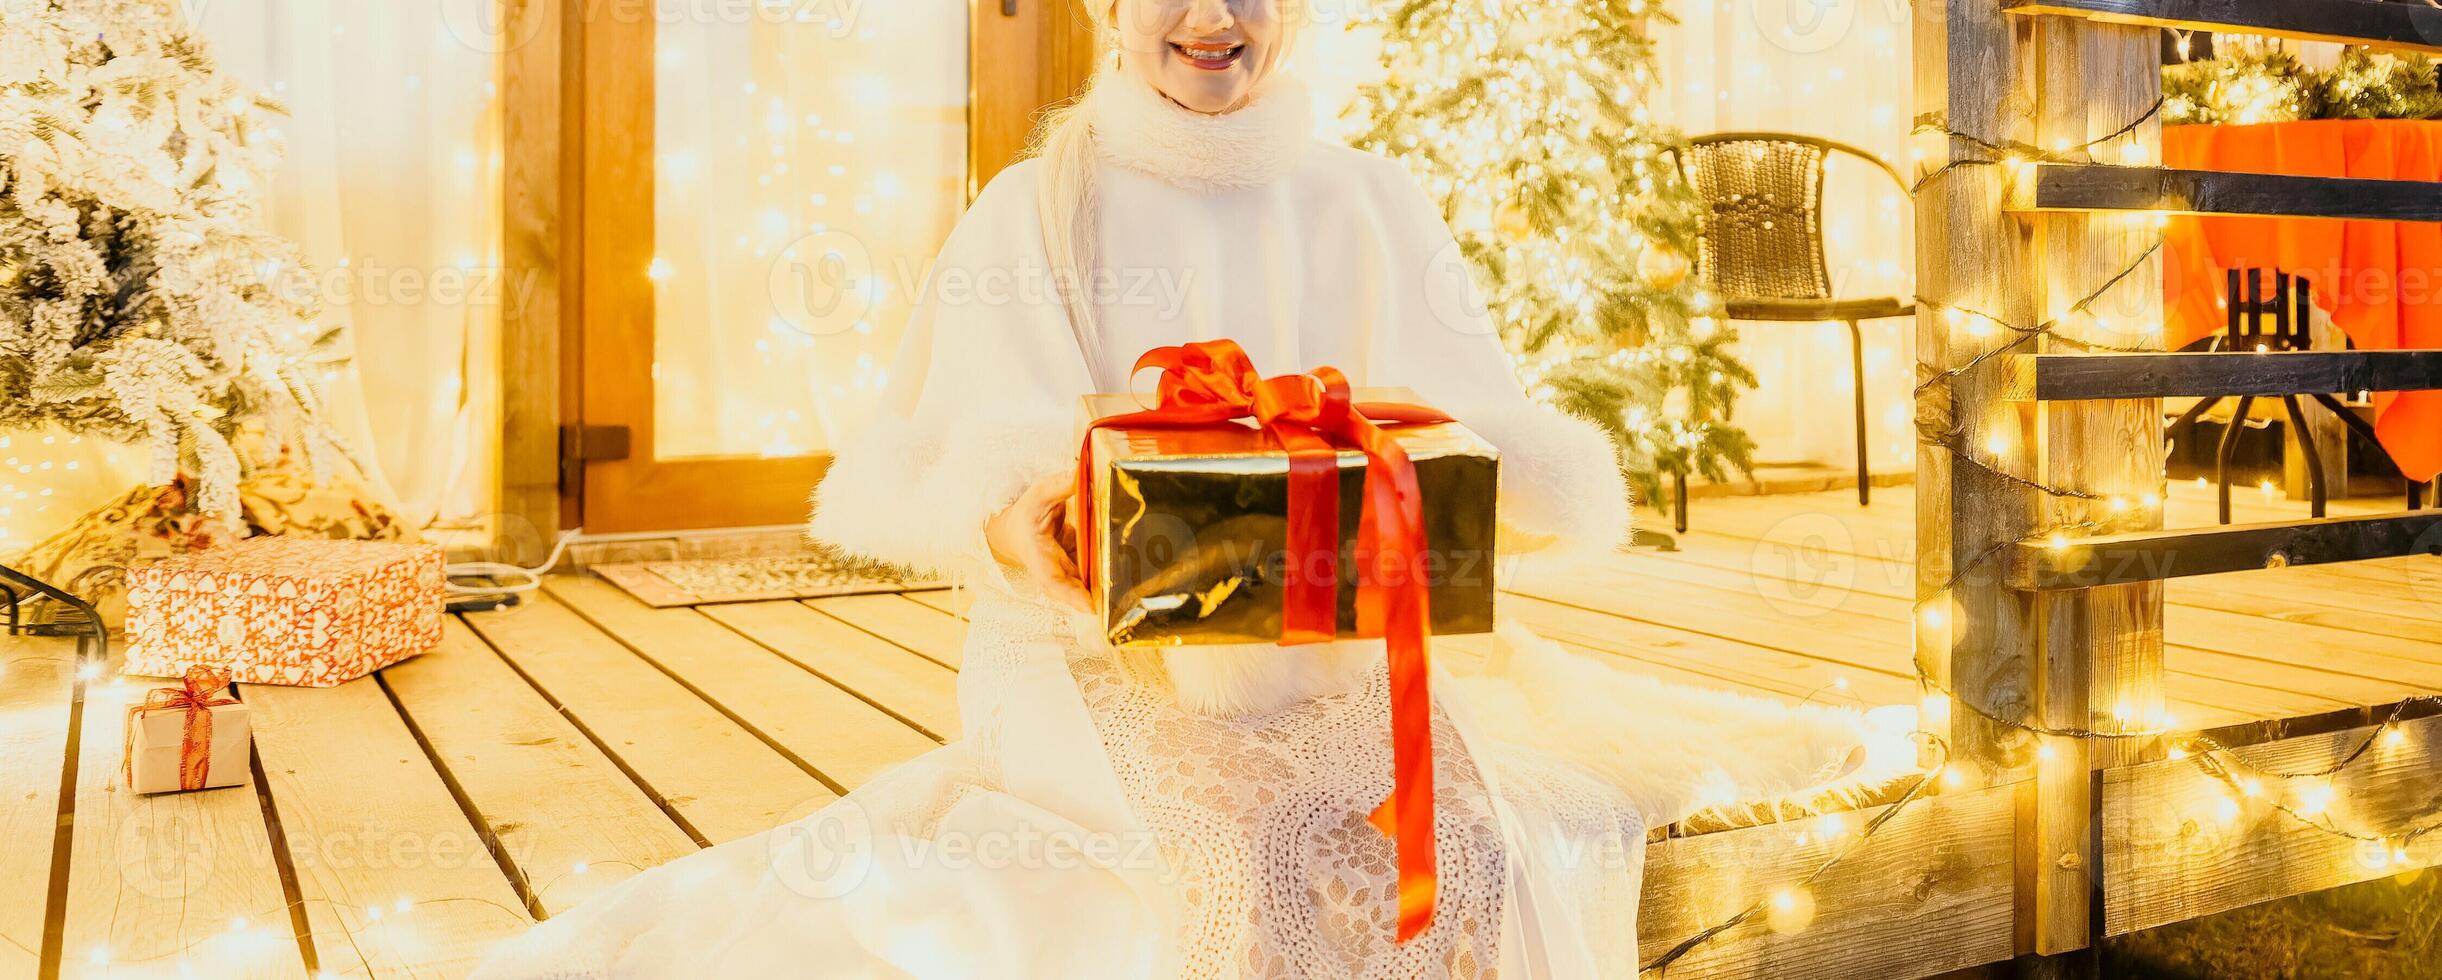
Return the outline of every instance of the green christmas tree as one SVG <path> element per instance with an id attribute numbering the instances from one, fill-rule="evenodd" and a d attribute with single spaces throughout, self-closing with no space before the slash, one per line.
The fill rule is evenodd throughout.
<path id="1" fill-rule="evenodd" d="M 1752 439 L 1730 423 L 1737 394 L 1755 378 L 1728 348 L 1736 337 L 1688 272 L 1700 224 L 1700 205 L 1669 152 L 1676 135 L 1657 125 L 1644 107 L 1657 80 L 1650 25 L 1666 16 L 1646 0 L 1404 0 L 1379 14 L 1388 77 L 1361 90 L 1352 112 L 1362 115 L 1354 144 L 1401 160 L 1437 200 L 1475 270 L 1524 383 L 1536 399 L 1605 425 L 1620 445 L 1625 471 L 1647 500 L 1659 499 L 1666 474 L 1698 473 L 1718 481 L 1751 468 Z"/>

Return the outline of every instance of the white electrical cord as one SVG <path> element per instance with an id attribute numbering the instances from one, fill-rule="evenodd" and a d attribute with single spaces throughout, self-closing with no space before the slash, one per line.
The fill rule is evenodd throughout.
<path id="1" fill-rule="evenodd" d="M 445 589 L 449 596 L 464 597 L 514 595 L 538 590 L 541 585 L 541 575 L 557 565 L 569 543 L 583 532 L 581 526 L 562 533 L 541 565 L 528 567 L 499 562 L 464 562 L 445 565 Z M 462 585 L 456 579 L 470 577 L 506 578 L 516 580 L 489 586 Z"/>

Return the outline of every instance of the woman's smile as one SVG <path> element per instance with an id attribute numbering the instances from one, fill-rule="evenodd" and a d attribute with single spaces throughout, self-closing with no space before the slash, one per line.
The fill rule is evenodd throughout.
<path id="1" fill-rule="evenodd" d="M 1245 49 L 1244 43 L 1199 42 L 1171 42 L 1170 46 L 1185 63 L 1197 68 L 1210 71 L 1223 71 L 1236 66 Z"/>

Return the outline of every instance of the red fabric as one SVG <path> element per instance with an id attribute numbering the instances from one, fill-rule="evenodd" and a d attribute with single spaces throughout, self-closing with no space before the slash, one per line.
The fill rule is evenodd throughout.
<path id="1" fill-rule="evenodd" d="M 1339 525 L 1337 445 L 1356 447 L 1368 458 L 1356 552 L 1358 568 L 1357 633 L 1385 638 L 1389 664 L 1394 778 L 1392 794 L 1369 819 L 1394 841 L 1399 864 L 1398 941 L 1419 935 L 1432 920 L 1437 888 L 1428 660 L 1429 599 L 1420 490 L 1407 453 L 1376 422 L 1423 423 L 1451 421 L 1428 407 L 1391 403 L 1352 404 L 1348 380 L 1335 368 L 1263 379 L 1236 342 L 1225 339 L 1150 350 L 1131 369 L 1161 368 L 1156 408 L 1097 419 L 1087 429 L 1088 442 L 1096 428 L 1202 427 L 1252 417 L 1290 456 L 1283 644 L 1328 641 L 1336 634 Z M 1089 582 L 1096 549 L 1089 454 L 1081 448 L 1079 462 L 1079 565 Z"/>
<path id="2" fill-rule="evenodd" d="M 2169 223 L 2165 263 L 2166 346 L 2174 349 L 2224 329 L 2225 269 L 2276 268 L 2304 278 L 2313 286 L 2313 301 L 2362 349 L 2442 349 L 2442 223 L 2213 216 L 2181 216 Z M 2429 181 L 2442 180 L 2442 120 L 2314 120 L 2241 126 L 2173 126 L 2163 128 L 2164 164 L 2171 168 Z M 2442 468 L 2442 392 L 2377 393 L 2376 431 L 2397 466 L 2412 479 L 2431 481 Z"/>

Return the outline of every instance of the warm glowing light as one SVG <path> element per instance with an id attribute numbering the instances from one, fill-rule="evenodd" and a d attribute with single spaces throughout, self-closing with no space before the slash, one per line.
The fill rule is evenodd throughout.
<path id="1" fill-rule="evenodd" d="M 2057 754 L 2052 745 L 2048 742 L 2038 744 L 2036 754 L 2039 759 L 2047 761 L 2053 760 Z"/>
<path id="2" fill-rule="evenodd" d="M 1934 693 L 1925 696 L 1920 703 L 1919 717 L 1922 724 L 1929 726 L 1938 726 L 1947 722 L 1950 712 L 1950 701 L 1944 694 Z"/>
<path id="3" fill-rule="evenodd" d="M 1846 822 L 1842 814 L 1823 814 L 1816 822 L 1817 832 L 1821 838 L 1827 841 L 1837 839 L 1845 833 L 1847 829 Z"/>
<path id="4" fill-rule="evenodd" d="M 2070 540 L 2064 533 L 2054 532 L 2047 537 L 2047 546 L 2054 551 L 2065 551 L 2070 545 Z"/>
<path id="5" fill-rule="evenodd" d="M 2220 822 L 2227 823 L 2234 821 L 2238 818 L 2241 812 L 2241 804 L 2237 799 L 2226 794 L 2222 794 L 2215 801 L 2215 816 Z"/>
<path id="6" fill-rule="evenodd" d="M 2239 780 L 2239 788 L 2244 795 L 2251 798 L 2261 796 L 2263 789 L 2262 784 L 2257 778 L 2250 776 Z"/>
<path id="7" fill-rule="evenodd" d="M 2333 802 L 2334 790 L 2328 783 L 2320 781 L 2301 782 L 2293 787 L 2294 803 L 2293 808 L 2300 816 L 2313 817 L 2325 813 Z"/>
<path id="8" fill-rule="evenodd" d="M 2268 500 L 2274 499 L 2278 491 L 2273 481 L 2268 479 L 2263 481 L 2259 484 L 2259 488 L 2263 496 Z"/>
<path id="9" fill-rule="evenodd" d="M 2405 732 L 2397 728 L 2390 728 L 2385 731 L 2381 739 L 2382 745 L 2387 748 L 2398 748 L 2404 745 L 2408 739 Z"/>

